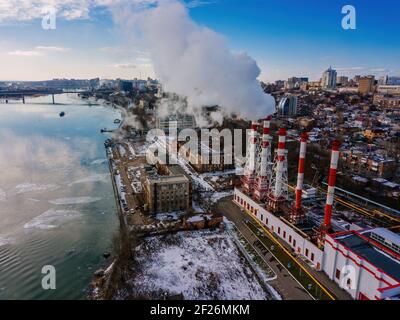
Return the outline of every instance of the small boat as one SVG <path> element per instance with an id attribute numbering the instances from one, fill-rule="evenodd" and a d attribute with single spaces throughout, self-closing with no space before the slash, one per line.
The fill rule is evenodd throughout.
<path id="1" fill-rule="evenodd" d="M 60 112 L 59 116 L 62 117 L 66 116 L 65 115 L 65 112 L 63 111 L 61 112 Z"/>
<path id="2" fill-rule="evenodd" d="M 118 124 L 122 121 L 119 119 L 115 119 L 114 122 L 116 124 Z"/>

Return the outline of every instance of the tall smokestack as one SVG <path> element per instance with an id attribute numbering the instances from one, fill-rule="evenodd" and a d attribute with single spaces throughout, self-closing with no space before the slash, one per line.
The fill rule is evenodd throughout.
<path id="1" fill-rule="evenodd" d="M 271 191 L 269 204 L 272 210 L 278 209 L 277 202 L 287 200 L 287 167 L 285 166 L 286 156 L 285 150 L 286 136 L 286 129 L 282 127 L 279 131 L 279 137 L 277 155 L 275 159 L 275 165 L 273 177 L 271 180 L 271 184 L 270 189 Z"/>
<path id="2" fill-rule="evenodd" d="M 260 155 L 257 166 L 257 176 L 254 191 L 254 200 L 261 201 L 266 199 L 268 195 L 269 181 L 269 177 L 271 169 L 270 168 L 270 162 L 271 158 L 270 145 L 269 141 L 263 139 L 261 149 Z"/>
<path id="3" fill-rule="evenodd" d="M 268 195 L 269 181 L 271 174 L 271 156 L 270 139 L 271 141 L 270 132 L 270 122 L 273 117 L 269 116 L 263 120 L 263 132 L 261 148 L 258 155 L 256 172 L 257 176 L 254 191 L 254 199 L 258 201 L 262 201 L 266 199 Z"/>
<path id="4" fill-rule="evenodd" d="M 271 138 L 270 133 L 270 123 L 272 119 L 272 116 L 268 116 L 268 117 L 264 119 L 263 126 L 263 141 L 268 141 L 269 143 Z"/>
<path id="5" fill-rule="evenodd" d="M 258 122 L 252 122 L 250 135 L 249 140 L 249 144 L 246 156 L 246 162 L 244 170 L 243 185 L 244 192 L 251 194 L 254 188 L 255 173 L 256 169 L 256 156 L 257 152 L 258 134 L 257 130 Z"/>
<path id="6" fill-rule="evenodd" d="M 302 133 L 300 137 L 300 151 L 298 167 L 298 173 L 296 189 L 296 196 L 295 207 L 296 211 L 301 209 L 302 194 L 303 190 L 304 174 L 305 162 L 306 150 L 306 146 L 308 138 L 308 137 L 307 133 Z"/>
<path id="7" fill-rule="evenodd" d="M 285 153 L 286 133 L 286 129 L 282 127 L 279 131 L 278 152 L 277 150 L 276 172 L 276 176 L 274 188 L 274 195 L 276 199 L 280 197 L 282 188 L 283 176 L 284 169 Z"/>
<path id="8" fill-rule="evenodd" d="M 338 164 L 340 143 L 337 139 L 332 142 L 332 150 L 330 166 L 328 182 L 328 187 L 326 203 L 323 227 L 323 229 L 326 233 L 330 229 L 331 225 L 332 208 L 333 204 L 337 170 Z"/>

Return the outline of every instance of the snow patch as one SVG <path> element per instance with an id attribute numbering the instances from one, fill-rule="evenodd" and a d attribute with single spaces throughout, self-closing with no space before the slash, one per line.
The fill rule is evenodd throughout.
<path id="1" fill-rule="evenodd" d="M 260 300 L 267 299 L 267 295 L 259 283 L 250 267 L 243 260 L 237 248 L 230 237 L 226 232 L 196 231 L 192 232 L 181 232 L 160 237 L 147 238 L 138 255 L 142 270 L 134 280 L 135 289 L 141 294 L 149 293 L 155 295 L 162 292 L 174 295 L 182 293 L 185 299 L 196 300 L 207 300 L 211 299 L 224 300 L 228 299 L 241 300 Z"/>

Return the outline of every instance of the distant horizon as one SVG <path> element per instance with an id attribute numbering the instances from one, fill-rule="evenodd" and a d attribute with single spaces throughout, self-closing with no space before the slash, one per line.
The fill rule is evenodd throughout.
<path id="1" fill-rule="evenodd" d="M 125 77 L 125 78 L 120 77 L 114 78 L 104 78 L 97 76 L 85 78 L 71 77 L 72 78 L 64 77 L 56 77 L 49 79 L 50 78 L 35 80 L 30 79 L 20 80 L 0 80 L 0 82 L 39 82 L 57 80 L 87 80 L 99 78 L 101 80 L 115 80 L 119 79 L 128 81 L 133 80 L 136 78 L 139 80 L 145 80 L 148 78 L 159 81 L 161 82 L 159 78 L 155 77 L 143 77 L 141 78 L 137 77 L 129 78 Z M 400 78 L 400 73 L 393 75 L 382 74 L 378 76 L 372 73 L 362 73 L 354 75 L 342 74 L 337 73 L 337 77 L 348 77 L 349 79 L 353 79 L 357 76 L 362 76 L 360 77 L 372 75 L 375 77 L 376 81 L 387 75 L 390 78 Z M 309 82 L 319 81 L 321 78 L 316 79 L 312 79 L 306 75 L 293 75 L 286 78 L 281 78 L 269 81 L 264 81 L 259 79 L 260 82 L 269 83 L 273 83 L 276 81 L 287 81 L 290 77 L 303 78 L 308 78 Z M 332 69 L 337 71 L 333 66 Z M 321 77 L 323 72 L 321 71 Z"/>

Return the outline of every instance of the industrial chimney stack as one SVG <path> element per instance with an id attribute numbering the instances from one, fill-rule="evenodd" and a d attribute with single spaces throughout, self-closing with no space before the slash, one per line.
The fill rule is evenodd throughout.
<path id="1" fill-rule="evenodd" d="M 303 190 L 304 174 L 305 164 L 306 148 L 308 137 L 307 133 L 302 133 L 300 136 L 300 150 L 298 168 L 298 172 L 297 183 L 295 193 L 295 203 L 294 207 L 292 211 L 291 219 L 293 223 L 300 223 L 305 219 L 304 211 L 302 208 L 302 196 Z"/>
<path id="2" fill-rule="evenodd" d="M 263 132 L 261 148 L 258 155 L 256 171 L 257 175 L 256 182 L 255 181 L 254 199 L 258 201 L 263 201 L 267 199 L 268 193 L 269 183 L 269 179 L 271 175 L 272 168 L 271 167 L 271 147 L 270 143 L 271 139 L 270 134 L 270 122 L 272 117 L 270 116 L 264 120 L 263 127 Z"/>
<path id="3" fill-rule="evenodd" d="M 323 234 L 328 233 L 331 227 L 331 221 L 333 204 L 337 170 L 339 157 L 339 153 L 340 143 L 337 139 L 332 142 L 332 150 L 330 168 L 329 172 L 327 196 L 325 210 L 324 220 L 323 224 L 321 228 L 321 233 Z"/>
<path id="4" fill-rule="evenodd" d="M 248 148 L 247 147 L 246 161 L 243 179 L 242 177 L 243 190 L 246 194 L 250 195 L 254 192 L 254 187 L 256 171 L 256 160 L 257 150 L 258 138 L 258 134 L 257 130 L 258 124 L 257 122 L 252 122 Z"/>
<path id="5" fill-rule="evenodd" d="M 270 210 L 275 211 L 279 210 L 279 203 L 287 200 L 288 194 L 287 188 L 288 188 L 286 156 L 285 144 L 286 142 L 286 129 L 282 127 L 279 131 L 279 137 L 277 154 L 275 159 L 274 168 L 270 181 L 269 202 L 269 206 Z"/>

